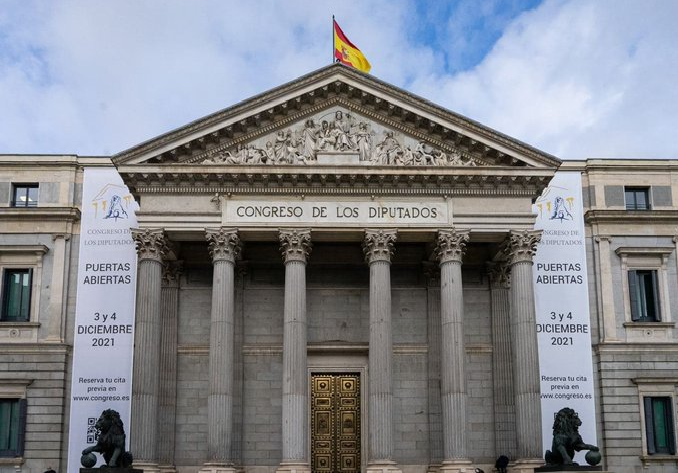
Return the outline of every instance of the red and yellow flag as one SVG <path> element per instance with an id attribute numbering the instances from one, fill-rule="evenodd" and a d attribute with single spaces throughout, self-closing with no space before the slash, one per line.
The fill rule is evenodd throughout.
<path id="1" fill-rule="evenodd" d="M 334 32 L 334 55 L 337 60 L 344 64 L 355 68 L 363 72 L 370 72 L 371 66 L 363 54 L 345 35 L 335 20 L 333 20 Z"/>

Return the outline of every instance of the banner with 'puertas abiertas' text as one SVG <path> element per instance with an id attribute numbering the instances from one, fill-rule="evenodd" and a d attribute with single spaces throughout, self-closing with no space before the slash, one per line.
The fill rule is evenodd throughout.
<path id="1" fill-rule="evenodd" d="M 84 175 L 74 339 L 69 431 L 68 473 L 78 473 L 82 450 L 97 443 L 95 423 L 104 409 L 113 409 L 119 412 L 127 434 L 129 430 L 131 397 L 137 257 L 130 229 L 136 226 L 136 203 L 115 169 L 85 168 Z"/>
<path id="2" fill-rule="evenodd" d="M 580 433 L 585 443 L 596 444 L 596 424 L 593 379 L 591 337 L 585 239 L 582 198 L 581 174 L 577 172 L 557 172 L 550 184 L 533 206 L 537 216 L 535 228 L 543 231 L 534 261 L 534 283 L 541 383 L 542 429 L 543 447 L 550 450 L 553 437 L 554 416 L 561 408 L 568 407 L 574 409 L 582 421 Z M 585 464 L 583 451 L 574 461 Z"/>

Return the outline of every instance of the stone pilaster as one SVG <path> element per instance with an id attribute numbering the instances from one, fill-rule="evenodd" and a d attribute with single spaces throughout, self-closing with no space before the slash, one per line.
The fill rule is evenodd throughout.
<path id="1" fill-rule="evenodd" d="M 490 283 L 491 308 L 492 356 L 493 392 L 495 418 L 494 422 L 495 432 L 495 448 L 496 456 L 505 455 L 510 458 L 515 458 L 515 436 L 514 432 L 515 420 L 515 402 L 513 386 L 513 376 L 511 359 L 510 319 L 509 298 L 510 276 L 508 265 L 504 263 L 491 263 L 488 268 Z"/>
<path id="2" fill-rule="evenodd" d="M 206 230 L 206 237 L 213 264 L 213 277 L 210 334 L 209 368 L 208 419 L 208 460 L 200 471 L 221 472 L 235 472 L 232 457 L 233 427 L 234 373 L 234 339 L 235 287 L 234 268 L 241 251 L 241 242 L 235 229 L 218 228 Z"/>
<path id="3" fill-rule="evenodd" d="M 168 249 L 166 237 L 162 229 L 131 230 L 136 244 L 138 256 L 138 267 L 135 330 L 135 353 L 133 369 L 133 376 L 130 441 L 136 467 L 149 471 L 158 471 L 158 422 L 160 379 L 161 297 L 162 271 L 163 267 L 162 260 Z"/>
<path id="4" fill-rule="evenodd" d="M 442 411 L 440 389 L 441 373 L 441 333 L 440 328 L 441 324 L 440 303 L 440 265 L 425 261 L 423 269 L 427 284 L 427 321 L 428 343 L 428 398 L 429 446 L 429 463 L 427 472 L 431 473 L 439 471 L 443 458 L 442 419 Z"/>
<path id="5" fill-rule="evenodd" d="M 516 427 L 516 456 L 519 463 L 522 459 L 527 462 L 542 457 L 541 414 L 539 367 L 535 304 L 533 286 L 533 257 L 541 237 L 541 231 L 511 231 L 507 240 L 505 250 L 511 270 L 510 305 L 510 328 L 514 383 Z"/>
<path id="6" fill-rule="evenodd" d="M 600 311 L 602 315 L 602 326 L 600 331 L 603 342 L 619 342 L 616 324 L 617 325 L 614 301 L 614 292 L 612 276 L 613 272 L 610 258 L 611 254 L 610 248 L 611 236 L 597 236 L 594 241 L 598 244 L 593 248 L 596 250 L 598 267 L 596 273 L 598 280 L 600 307 Z"/>
<path id="7" fill-rule="evenodd" d="M 393 444 L 392 385 L 392 338 L 390 264 L 397 235 L 396 230 L 366 230 L 363 248 L 370 270 L 370 324 L 369 347 L 369 404 L 368 408 L 369 428 L 369 446 L 367 472 L 381 472 L 398 470 L 396 463 L 392 459 Z"/>
<path id="8" fill-rule="evenodd" d="M 278 469 L 279 472 L 310 472 L 310 458 L 308 450 L 308 401 L 307 344 L 306 290 L 306 263 L 312 247 L 310 230 L 305 229 L 280 230 L 279 236 L 280 246 L 285 266 L 284 322 L 283 345 L 282 414 L 282 461 Z"/>
<path id="9" fill-rule="evenodd" d="M 67 260 L 67 249 L 71 235 L 66 233 L 60 233 L 58 234 L 53 234 L 52 238 L 54 243 L 50 295 L 50 300 L 49 321 L 47 325 L 49 329 L 46 341 L 59 343 L 64 341 L 63 331 L 64 315 L 64 293 L 65 285 L 68 280 L 68 270 L 69 264 Z"/>
<path id="10" fill-rule="evenodd" d="M 165 472 L 172 472 L 176 471 L 174 464 L 174 453 L 176 422 L 177 343 L 178 331 L 178 311 L 179 281 L 183 266 L 182 262 L 173 261 L 165 263 L 163 269 L 161 295 L 161 313 L 162 320 L 160 366 L 159 425 L 161 440 L 158 444 L 158 456 L 159 468 Z"/>
<path id="11" fill-rule="evenodd" d="M 441 395 L 443 430 L 443 459 L 441 471 L 462 471 L 472 463 L 468 458 L 466 433 L 467 429 L 466 415 L 467 411 L 466 375 L 465 371 L 466 360 L 463 319 L 463 293 L 461 268 L 462 259 L 469 236 L 468 231 L 445 230 L 438 233 L 435 255 L 440 265 L 441 301 Z"/>

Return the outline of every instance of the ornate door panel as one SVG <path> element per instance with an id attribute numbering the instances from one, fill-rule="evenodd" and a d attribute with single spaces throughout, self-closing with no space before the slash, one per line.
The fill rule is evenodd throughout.
<path id="1" fill-rule="evenodd" d="M 311 454 L 312 472 L 317 473 L 356 473 L 360 471 L 361 460 L 360 455 L 360 434 L 361 430 L 360 421 L 360 375 L 355 373 L 332 373 L 330 374 L 313 374 L 311 390 Z"/>

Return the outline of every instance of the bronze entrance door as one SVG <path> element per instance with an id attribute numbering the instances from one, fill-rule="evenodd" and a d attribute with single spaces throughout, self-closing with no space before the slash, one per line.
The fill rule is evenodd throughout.
<path id="1" fill-rule="evenodd" d="M 312 374 L 311 384 L 311 465 L 313 473 L 348 473 L 359 472 L 361 463 L 360 452 L 361 439 L 360 410 L 360 375 L 356 373 L 326 373 L 324 374 Z"/>

